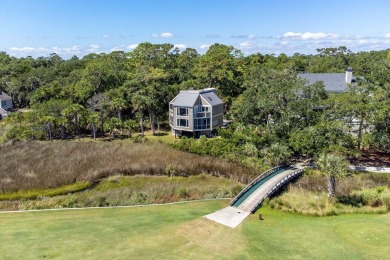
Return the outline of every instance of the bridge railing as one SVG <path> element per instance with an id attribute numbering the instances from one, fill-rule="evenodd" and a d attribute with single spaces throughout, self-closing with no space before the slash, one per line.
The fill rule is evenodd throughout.
<path id="1" fill-rule="evenodd" d="M 268 170 L 257 177 L 244 188 L 230 203 L 231 206 L 239 199 L 250 189 L 260 181 L 268 176 L 273 173 L 283 168 L 285 168 L 289 165 L 281 165 Z"/>
<path id="2" fill-rule="evenodd" d="M 304 169 L 299 169 L 297 170 L 285 177 L 276 184 L 263 198 L 254 205 L 250 211 L 252 214 L 258 209 L 265 198 L 270 197 L 285 184 L 291 180 L 292 179 L 303 173 Z"/>

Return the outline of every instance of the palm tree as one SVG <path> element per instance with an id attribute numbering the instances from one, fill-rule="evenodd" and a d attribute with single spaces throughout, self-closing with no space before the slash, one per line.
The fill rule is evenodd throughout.
<path id="1" fill-rule="evenodd" d="M 132 132 L 136 130 L 138 127 L 138 125 L 135 120 L 129 119 L 130 120 L 126 120 L 123 124 L 124 128 L 128 130 L 128 137 L 131 138 L 132 136 Z"/>
<path id="2" fill-rule="evenodd" d="M 321 171 L 325 172 L 329 178 L 328 183 L 328 196 L 330 197 L 334 197 L 336 193 L 336 177 L 342 177 L 342 175 L 346 172 L 347 168 L 347 162 L 344 157 L 334 154 L 329 154 L 323 153 L 318 159 L 316 163 L 318 167 Z"/>
<path id="3" fill-rule="evenodd" d="M 141 133 L 143 137 L 144 135 L 144 129 L 143 125 L 144 115 L 144 110 L 146 109 L 148 101 L 148 98 L 141 93 L 135 93 L 133 97 L 132 95 L 132 102 L 134 110 L 138 112 L 140 119 L 140 123 Z"/>
<path id="4" fill-rule="evenodd" d="M 82 105 L 78 104 L 73 104 L 66 108 L 67 109 L 62 110 L 61 114 L 65 116 L 65 117 L 72 118 L 75 120 L 76 134 L 77 138 L 79 135 L 79 130 L 80 116 L 85 112 L 85 108 Z"/>
<path id="5" fill-rule="evenodd" d="M 91 112 L 87 115 L 86 119 L 89 127 L 91 128 L 94 141 L 96 141 L 96 136 L 97 126 L 99 123 L 100 118 L 100 114 L 97 112 Z"/>
<path id="6" fill-rule="evenodd" d="M 121 122 L 118 118 L 114 117 L 112 117 L 107 120 L 107 128 L 109 129 L 111 134 L 112 134 L 112 138 L 115 138 L 115 131 L 119 126 L 120 128 L 122 124 Z"/>
<path id="7" fill-rule="evenodd" d="M 288 147 L 285 145 L 278 143 L 273 143 L 267 151 L 266 157 L 270 164 L 274 166 L 277 166 L 287 161 L 291 154 L 291 153 Z"/>

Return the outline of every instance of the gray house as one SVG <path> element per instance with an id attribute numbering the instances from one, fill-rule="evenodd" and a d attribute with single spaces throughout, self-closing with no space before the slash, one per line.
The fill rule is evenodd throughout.
<path id="1" fill-rule="evenodd" d="M 12 104 L 12 99 L 9 95 L 4 92 L 0 90 L 0 119 L 4 117 L 8 116 L 8 115 L 12 109 L 13 105 Z"/>
<path id="2" fill-rule="evenodd" d="M 325 90 L 329 92 L 347 92 L 348 90 L 348 85 L 354 83 L 356 79 L 353 77 L 352 72 L 352 68 L 348 67 L 345 73 L 302 73 L 298 74 L 298 77 L 305 79 L 307 84 L 310 85 L 318 81 L 322 81 L 323 82 L 325 86 Z"/>
<path id="3" fill-rule="evenodd" d="M 218 127 L 222 126 L 223 122 L 223 115 L 224 103 L 215 93 L 215 88 L 205 88 L 207 89 L 195 90 L 185 90 L 180 92 L 169 104 L 169 120 L 172 131 L 172 133 L 179 136 L 186 135 L 191 135 L 198 136 L 202 135 L 211 136 Z"/>

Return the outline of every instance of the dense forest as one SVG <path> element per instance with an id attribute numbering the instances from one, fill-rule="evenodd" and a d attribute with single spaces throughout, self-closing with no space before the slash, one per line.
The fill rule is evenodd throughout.
<path id="1" fill-rule="evenodd" d="M 66 139 L 90 134 L 95 138 L 105 133 L 129 135 L 149 129 L 154 131 L 168 128 L 168 103 L 181 89 L 213 87 L 225 103 L 225 118 L 233 120 L 230 128 L 220 130 L 220 138 L 209 139 L 203 138 L 195 144 L 193 140 L 185 138 L 176 144 L 178 148 L 204 154 L 232 157 L 258 158 L 262 152 L 267 151 L 266 155 L 273 164 L 277 164 L 290 155 L 305 155 L 312 156 L 328 151 L 351 155 L 358 154 L 360 150 L 370 148 L 386 152 L 390 152 L 390 50 L 353 53 L 345 47 L 317 49 L 317 55 L 295 54 L 291 56 L 256 53 L 245 57 L 238 49 L 220 44 L 213 44 L 204 55 L 191 48 L 181 51 L 170 44 L 159 44 L 143 43 L 131 52 L 114 51 L 108 54 L 89 54 L 80 59 L 75 56 L 66 61 L 54 53 L 47 57 L 37 57 L 14 58 L 4 52 L 0 52 L 0 89 L 12 96 L 15 112 L 0 123 L 1 141 L 14 140 L 35 140 Z M 318 73 L 345 72 L 346 67 L 352 67 L 358 81 L 349 87 L 348 93 L 327 93 L 321 81 L 308 87 L 296 74 L 302 72 Z M 353 121 L 357 126 L 356 131 L 350 127 Z"/>

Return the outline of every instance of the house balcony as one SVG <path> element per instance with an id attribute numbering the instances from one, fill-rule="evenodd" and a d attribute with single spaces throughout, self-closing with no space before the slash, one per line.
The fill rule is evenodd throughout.
<path id="1" fill-rule="evenodd" d="M 211 117 L 211 113 L 209 112 L 196 112 L 198 113 L 194 113 L 194 118 L 209 118 Z"/>

